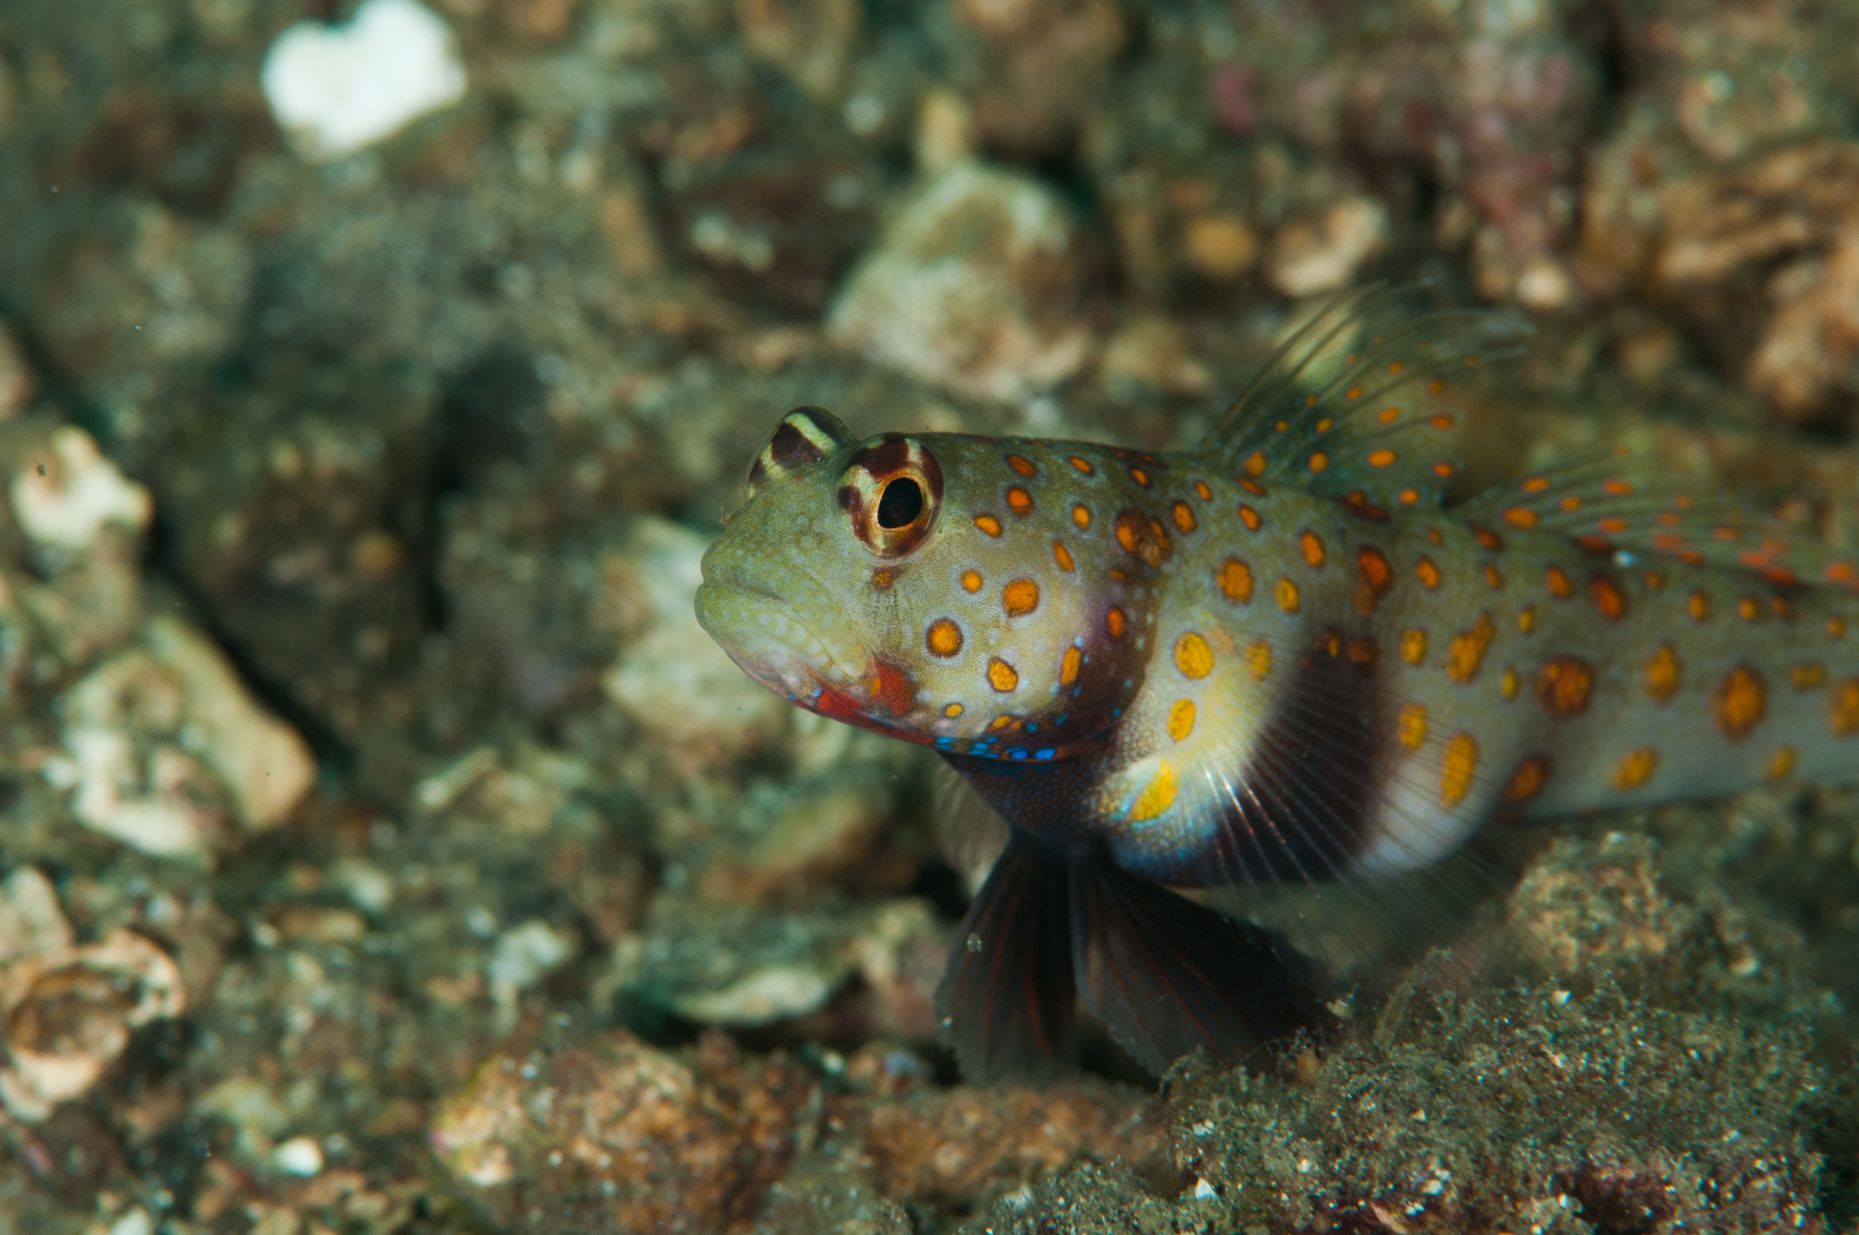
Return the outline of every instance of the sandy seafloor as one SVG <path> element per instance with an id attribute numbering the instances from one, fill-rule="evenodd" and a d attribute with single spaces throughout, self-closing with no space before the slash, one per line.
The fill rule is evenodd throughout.
<path id="1" fill-rule="evenodd" d="M 928 427 L 1081 436 L 1152 447 L 1192 441 L 1300 303 L 1372 279 L 1432 278 L 1436 301 L 1514 306 L 1538 326 L 1529 354 L 1473 389 L 1475 474 L 1614 442 L 1850 549 L 1859 538 L 1859 8 L 1838 0 L 1391 0 L 1387 3 L 1015 0 L 433 0 L 468 78 L 463 100 L 356 154 L 319 161 L 279 131 L 258 84 L 264 52 L 288 23 L 354 6 L 210 0 L 5 0 L 0 35 L 0 1232 L 562 1232 L 1605 1232 L 1859 1230 L 1859 796 L 1797 787 L 1534 835 L 1452 949 L 1359 995 L 1340 1043 L 1249 1072 L 1190 1060 L 1159 1093 L 1100 1048 L 1078 1079 L 1046 1090 L 965 1087 L 936 1045 L 930 995 L 965 896 L 937 841 L 931 759 L 794 711 L 735 671 L 691 618 L 698 557 L 778 415 L 799 402 L 833 407 L 857 432 Z"/>

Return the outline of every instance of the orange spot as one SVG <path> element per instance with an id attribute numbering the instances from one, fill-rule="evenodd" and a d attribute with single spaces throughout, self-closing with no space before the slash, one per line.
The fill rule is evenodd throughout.
<path id="1" fill-rule="evenodd" d="M 1009 507 L 1016 515 L 1023 516 L 1028 515 L 1033 509 L 1032 495 L 1024 488 L 1015 485 L 1007 490 L 1006 497 Z"/>
<path id="2" fill-rule="evenodd" d="M 1537 511 L 1528 507 L 1517 506 L 1506 509 L 1503 513 L 1502 517 L 1513 526 L 1522 529 L 1534 529 L 1540 524 L 1540 517 Z"/>
<path id="3" fill-rule="evenodd" d="M 1076 455 L 1068 456 L 1068 463 L 1081 474 L 1088 475 L 1094 474 L 1095 469 L 1092 463 L 1083 457 Z"/>
<path id="4" fill-rule="evenodd" d="M 1425 631 L 1419 628 L 1409 628 L 1403 631 L 1400 642 L 1400 653 L 1403 660 L 1412 665 L 1419 665 L 1425 658 L 1428 645 L 1428 637 Z"/>
<path id="5" fill-rule="evenodd" d="M 1196 718 L 1196 706 L 1193 701 L 1185 698 L 1177 700 L 1171 707 L 1167 719 L 1167 730 L 1173 740 L 1180 742 L 1189 736 L 1193 730 Z"/>
<path id="6" fill-rule="evenodd" d="M 887 590 L 894 584 L 896 577 L 896 569 L 888 567 L 884 567 L 873 571 L 871 577 L 871 585 L 878 590 Z"/>
<path id="7" fill-rule="evenodd" d="M 1256 639 L 1248 646 L 1245 655 L 1247 669 L 1255 681 L 1263 681 L 1270 673 L 1273 661 L 1273 652 L 1270 644 L 1263 639 Z"/>
<path id="8" fill-rule="evenodd" d="M 1597 573 L 1590 577 L 1590 590 L 1592 598 L 1599 613 L 1609 621 L 1620 621 L 1626 614 L 1629 607 L 1627 595 L 1611 577 L 1602 573 Z"/>
<path id="9" fill-rule="evenodd" d="M 1630 751 L 1618 762 L 1612 777 L 1612 784 L 1619 791 L 1631 791 L 1644 786 L 1658 768 L 1658 754 L 1652 747 L 1641 747 Z"/>
<path id="10" fill-rule="evenodd" d="M 963 635 L 958 623 L 946 617 L 937 619 L 929 625 L 926 635 L 926 646 L 932 655 L 945 658 L 952 657 L 959 653 L 963 645 Z"/>
<path id="11" fill-rule="evenodd" d="M 943 714 L 949 718 L 955 718 L 961 716 L 964 711 L 963 705 L 958 702 L 952 702 L 943 709 Z"/>
<path id="12" fill-rule="evenodd" d="M 1013 471 L 1023 477 L 1030 478 L 1036 475 L 1037 468 L 1031 461 L 1018 454 L 1008 454 L 1007 463 Z"/>
<path id="13" fill-rule="evenodd" d="M 1430 557 L 1422 556 L 1416 565 L 1416 575 L 1422 585 L 1429 590 L 1437 589 L 1441 582 L 1441 574 L 1437 566 Z"/>
<path id="14" fill-rule="evenodd" d="M 1282 579 L 1276 584 L 1275 597 L 1280 608 L 1287 613 L 1297 612 L 1301 604 L 1301 594 L 1296 584 L 1288 579 Z"/>
<path id="15" fill-rule="evenodd" d="M 1770 597 L 1770 611 L 1778 620 L 1791 621 L 1795 619 L 1796 613 L 1792 602 L 1784 595 L 1777 594 Z"/>
<path id="16" fill-rule="evenodd" d="M 1454 682 L 1464 683 L 1471 681 L 1477 674 L 1495 633 L 1489 614 L 1481 613 L 1473 626 L 1453 637 L 1449 646 L 1447 661 L 1447 673 Z"/>
<path id="17" fill-rule="evenodd" d="M 1830 616 L 1826 621 L 1825 628 L 1828 636 L 1837 639 L 1844 638 L 1847 632 L 1847 625 L 1844 619 L 1837 616 Z"/>
<path id="18" fill-rule="evenodd" d="M 1074 645 L 1067 648 L 1062 658 L 1061 665 L 1060 679 L 1061 685 L 1069 687 L 1075 683 L 1079 674 L 1082 658 L 1081 649 Z"/>
<path id="19" fill-rule="evenodd" d="M 1428 728 L 1428 714 L 1424 706 L 1417 704 L 1406 704 L 1401 708 L 1397 722 L 1397 736 L 1402 746 L 1410 750 L 1418 750 L 1425 744 Z"/>
<path id="20" fill-rule="evenodd" d="M 1483 577 L 1488 587 L 1493 590 L 1498 590 L 1502 588 L 1504 582 L 1502 573 L 1496 565 L 1487 563 L 1483 568 Z"/>
<path id="21" fill-rule="evenodd" d="M 1549 477 L 1540 475 L 1527 478 L 1522 482 L 1520 487 L 1523 492 L 1529 494 L 1536 494 L 1546 491 L 1550 486 L 1551 482 Z"/>
<path id="22" fill-rule="evenodd" d="M 1687 600 L 1687 610 L 1692 620 L 1700 622 L 1704 621 L 1709 617 L 1711 606 L 1709 594 L 1701 590 L 1692 591 Z"/>
<path id="23" fill-rule="evenodd" d="M 1349 388 L 1346 392 L 1346 398 L 1351 401 L 1359 400 L 1365 392 L 1361 385 L 1356 385 Z"/>
<path id="24" fill-rule="evenodd" d="M 1323 541 L 1313 532 L 1306 530 L 1300 534 L 1300 546 L 1302 554 L 1308 565 L 1315 567 L 1322 566 L 1326 559 L 1326 551 Z"/>
<path id="25" fill-rule="evenodd" d="M 1257 532 L 1262 525 L 1262 519 L 1258 511 L 1251 506 L 1243 503 L 1238 507 L 1238 517 L 1247 530 Z"/>
<path id="26" fill-rule="evenodd" d="M 1835 736 L 1846 737 L 1859 733 L 1859 678 L 1848 678 L 1835 687 L 1832 693 L 1830 727 Z"/>
<path id="27" fill-rule="evenodd" d="M 1190 506 L 1184 501 L 1178 500 L 1171 505 L 1171 517 L 1178 530 L 1183 533 L 1193 532 L 1196 526 L 1196 518 Z"/>
<path id="28" fill-rule="evenodd" d="M 1404 505 L 1416 505 L 1420 501 L 1421 493 L 1415 488 L 1403 488 L 1398 495 L 1399 501 Z"/>
<path id="29" fill-rule="evenodd" d="M 1177 779 L 1173 766 L 1166 761 L 1161 761 L 1152 779 L 1130 807 L 1129 819 L 1138 822 L 1149 820 L 1162 814 L 1173 804 L 1177 791 Z"/>
<path id="30" fill-rule="evenodd" d="M 1358 583 L 1355 600 L 1358 611 L 1366 615 L 1374 612 L 1381 598 L 1392 586 L 1393 574 L 1390 562 L 1380 550 L 1372 546 L 1364 546 L 1358 549 L 1357 559 L 1358 571 Z"/>
<path id="31" fill-rule="evenodd" d="M 1242 603 L 1249 602 L 1252 596 L 1254 584 L 1253 572 L 1247 563 L 1235 558 L 1227 558 L 1218 571 L 1218 583 L 1221 591 L 1230 600 Z"/>
<path id="32" fill-rule="evenodd" d="M 968 569 L 963 571 L 960 577 L 961 586 L 968 592 L 972 593 L 977 592 L 982 588 L 984 582 L 983 577 L 977 570 Z"/>
<path id="33" fill-rule="evenodd" d="M 1728 739 L 1733 742 L 1744 740 L 1764 718 L 1766 711 L 1766 684 L 1759 673 L 1746 665 L 1739 664 L 1732 669 L 1719 684 L 1713 696 L 1713 703 L 1718 724 Z"/>
<path id="34" fill-rule="evenodd" d="M 1074 559 L 1063 543 L 1055 540 L 1053 544 L 1053 552 L 1056 563 L 1061 570 L 1068 573 L 1073 571 L 1075 567 Z"/>
<path id="35" fill-rule="evenodd" d="M 1073 506 L 1071 514 L 1072 520 L 1080 530 L 1088 530 L 1091 525 L 1092 517 L 1088 508 L 1081 504 Z"/>
<path id="36" fill-rule="evenodd" d="M 1111 638 L 1121 638 L 1127 630 L 1127 620 L 1122 608 L 1113 604 L 1106 613 L 1106 629 Z"/>
<path id="37" fill-rule="evenodd" d="M 1643 686 L 1648 696 L 1660 705 L 1665 705 L 1673 698 L 1679 687 L 1682 675 L 1681 663 L 1671 644 L 1661 644 L 1646 661 L 1643 673 Z"/>
<path id="38" fill-rule="evenodd" d="M 1778 781 L 1786 779 L 1793 774 L 1797 763 L 1796 751 L 1792 747 L 1784 746 L 1775 751 L 1768 762 L 1766 772 L 1769 779 Z"/>
<path id="39" fill-rule="evenodd" d="M 1396 451 L 1386 448 L 1370 451 L 1366 458 L 1368 465 L 1375 468 L 1385 468 L 1395 463 L 1397 459 Z"/>
<path id="40" fill-rule="evenodd" d="M 1552 717 L 1564 718 L 1580 714 L 1587 709 L 1592 696 L 1596 673 L 1589 662 L 1573 656 L 1556 656 L 1546 661 L 1540 669 L 1536 686 L 1538 698 L 1544 708 Z"/>
<path id="41" fill-rule="evenodd" d="M 1504 801 L 1511 803 L 1523 803 L 1539 795 L 1545 785 L 1549 770 L 1548 760 L 1541 756 L 1532 756 L 1521 763 L 1511 777 L 1503 793 Z"/>
<path id="42" fill-rule="evenodd" d="M 1500 552 L 1504 547 L 1504 542 L 1498 534 L 1490 529 L 1481 527 L 1474 527 L 1472 531 L 1475 538 L 1484 549 L 1491 552 Z"/>
<path id="43" fill-rule="evenodd" d="M 1744 620 L 1752 622 L 1759 620 L 1762 615 L 1762 611 L 1758 601 L 1753 597 L 1745 596 L 1739 599 L 1737 606 L 1739 616 Z"/>
<path id="44" fill-rule="evenodd" d="M 1198 480 L 1194 482 L 1194 489 L 1198 498 L 1203 501 L 1210 501 L 1212 498 L 1212 492 L 1210 486 L 1204 481 Z"/>
<path id="45" fill-rule="evenodd" d="M 1005 693 L 1013 691 L 1018 684 L 1018 672 L 1009 662 L 995 656 L 988 663 L 986 675 L 990 685 L 996 692 Z"/>
<path id="46" fill-rule="evenodd" d="M 1465 800 L 1473 783 L 1480 756 L 1478 742 L 1468 733 L 1460 732 L 1449 739 L 1443 751 L 1440 795 L 1442 806 L 1450 811 Z"/>
<path id="47" fill-rule="evenodd" d="M 1148 487 L 1151 482 L 1150 474 L 1140 466 L 1133 466 L 1128 469 L 1129 476 L 1141 487 Z"/>
<path id="48" fill-rule="evenodd" d="M 1251 479 L 1244 477 L 1240 477 L 1235 481 L 1242 490 L 1254 496 L 1264 496 L 1267 491 L 1264 486 Z"/>
<path id="49" fill-rule="evenodd" d="M 973 521 L 975 526 L 985 534 L 991 537 L 999 537 L 1002 532 L 1002 524 L 995 516 L 984 514 L 975 516 Z"/>
<path id="50" fill-rule="evenodd" d="M 1144 527 L 1142 516 L 1135 511 L 1124 511 L 1116 517 L 1114 528 L 1117 542 L 1125 551 L 1133 554 L 1138 552 L 1142 544 Z"/>
<path id="51" fill-rule="evenodd" d="M 1212 651 L 1206 640 L 1199 633 L 1190 631 L 1182 635 L 1177 642 L 1174 651 L 1175 664 L 1183 675 L 1193 680 L 1207 676 L 1213 669 L 1214 659 Z"/>
<path id="52" fill-rule="evenodd" d="M 1003 608 L 1009 617 L 1020 617 L 1033 612 L 1037 609 L 1039 601 L 1039 590 L 1035 581 L 1029 578 L 1021 578 L 1010 581 L 1003 589 L 1002 596 Z"/>
<path id="53" fill-rule="evenodd" d="M 1818 662 L 1803 662 L 1793 666 L 1790 672 L 1791 683 L 1797 690 L 1806 691 L 1816 689 L 1826 683 L 1827 671 L 1824 665 Z"/>
<path id="54" fill-rule="evenodd" d="M 1243 465 L 1245 471 L 1250 475 L 1255 477 L 1263 474 L 1269 462 L 1263 452 L 1255 451 L 1245 461 Z"/>
<path id="55" fill-rule="evenodd" d="M 1307 457 L 1307 465 L 1312 474 L 1319 474 L 1326 470 L 1329 464 L 1328 455 L 1322 451 L 1314 451 Z"/>
<path id="56" fill-rule="evenodd" d="M 1545 575 L 1546 583 L 1551 594 L 1560 599 L 1566 599 L 1574 595 L 1574 584 L 1567 572 L 1559 566 L 1552 565 L 1546 568 Z"/>

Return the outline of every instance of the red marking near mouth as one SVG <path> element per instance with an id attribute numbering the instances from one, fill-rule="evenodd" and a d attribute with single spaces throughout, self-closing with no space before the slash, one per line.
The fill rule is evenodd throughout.
<path id="1" fill-rule="evenodd" d="M 820 694 L 808 705 L 818 714 L 862 728 L 875 730 L 912 740 L 921 740 L 919 736 L 893 727 L 884 716 L 906 716 L 914 708 L 917 687 L 910 673 L 899 665 L 875 658 L 863 679 L 864 696 L 819 680 Z"/>

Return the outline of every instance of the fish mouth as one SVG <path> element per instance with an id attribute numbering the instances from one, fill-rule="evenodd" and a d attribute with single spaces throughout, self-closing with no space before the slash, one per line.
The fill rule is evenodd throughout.
<path id="1" fill-rule="evenodd" d="M 857 658 L 846 656 L 801 616 L 792 602 L 748 580 L 721 576 L 706 565 L 705 580 L 696 592 L 696 619 L 740 669 L 785 698 L 803 704 L 822 695 L 822 689 L 856 690 L 861 680 Z"/>

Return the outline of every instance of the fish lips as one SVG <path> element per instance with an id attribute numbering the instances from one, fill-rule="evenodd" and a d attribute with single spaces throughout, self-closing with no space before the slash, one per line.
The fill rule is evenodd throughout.
<path id="1" fill-rule="evenodd" d="M 697 620 L 737 666 L 763 685 L 790 700 L 804 702 L 818 695 L 823 685 L 855 686 L 859 676 L 840 667 L 850 662 L 841 658 L 787 600 L 740 581 L 709 578 L 699 587 L 696 597 Z"/>

